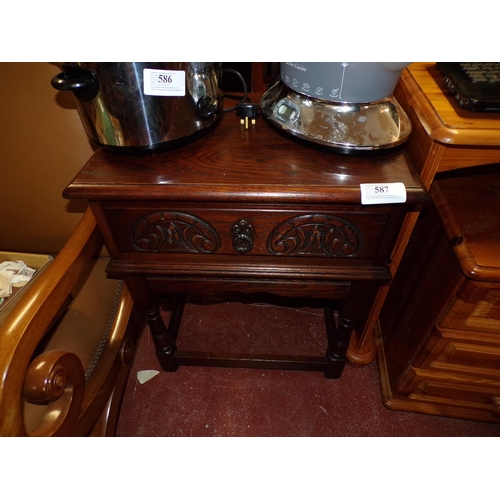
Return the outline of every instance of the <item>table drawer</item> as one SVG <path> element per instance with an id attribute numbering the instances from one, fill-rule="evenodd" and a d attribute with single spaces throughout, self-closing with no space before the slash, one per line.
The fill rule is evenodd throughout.
<path id="1" fill-rule="evenodd" d="M 244 254 L 259 256 L 327 257 L 346 259 L 386 260 L 394 238 L 394 231 L 388 231 L 393 221 L 399 221 L 403 212 L 382 206 L 376 207 L 334 206 L 324 210 L 306 208 L 299 210 L 281 210 L 264 206 L 245 209 L 230 207 L 220 207 L 176 206 L 172 209 L 146 204 L 141 206 L 125 207 L 114 205 L 104 207 L 105 222 L 118 252 L 202 254 L 237 255 Z"/>

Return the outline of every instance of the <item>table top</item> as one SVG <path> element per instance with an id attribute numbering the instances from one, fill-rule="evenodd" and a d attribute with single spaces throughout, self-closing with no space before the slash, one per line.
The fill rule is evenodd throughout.
<path id="1" fill-rule="evenodd" d="M 289 136 L 284 136 L 259 117 L 256 124 L 246 130 L 234 113 L 227 113 L 216 128 L 192 143 L 171 151 L 143 156 L 116 155 L 99 149 L 63 193 L 65 197 L 99 201 L 119 199 L 123 200 L 231 202 L 294 203 L 333 203 L 360 203 L 360 183 L 388 183 L 401 182 L 406 185 L 408 203 L 421 203 L 426 196 L 420 181 L 404 151 L 399 150 L 368 157 L 359 157 L 318 150 L 307 145 L 297 143 Z"/>
<path id="2" fill-rule="evenodd" d="M 415 110 L 427 132 L 435 141 L 449 145 L 454 145 L 496 147 L 500 148 L 500 113 L 483 113 L 473 112 L 461 109 L 456 102 L 454 97 L 446 86 L 442 75 L 433 62 L 420 62 L 412 64 L 402 72 L 400 84 L 405 87 L 405 92 L 410 95 L 410 104 Z"/>

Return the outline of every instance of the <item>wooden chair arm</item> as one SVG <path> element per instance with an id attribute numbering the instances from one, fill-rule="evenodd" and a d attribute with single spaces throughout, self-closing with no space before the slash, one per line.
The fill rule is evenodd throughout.
<path id="1" fill-rule="evenodd" d="M 24 395 L 27 401 L 34 403 L 48 404 L 48 409 L 43 419 L 31 435 L 39 437 L 48 436 L 62 436 L 69 435 L 77 423 L 81 410 L 85 389 L 85 377 L 83 368 L 79 358 L 76 354 L 60 350 L 51 350 L 36 357 L 34 361 L 29 366 L 24 383 Z"/>
<path id="2" fill-rule="evenodd" d="M 0 351 L 0 436 L 27 435 L 23 422 L 21 399 L 25 394 L 36 399 L 42 393 L 49 390 L 50 383 L 45 383 L 40 388 L 40 381 L 51 373 L 50 368 L 63 367 L 59 375 L 69 376 L 71 380 L 72 401 L 70 415 L 80 411 L 75 405 L 81 404 L 81 394 L 84 389 L 85 380 L 78 371 L 75 355 L 58 352 L 46 353 L 29 367 L 36 349 L 55 317 L 67 300 L 68 296 L 83 276 L 89 262 L 102 246 L 102 239 L 92 212 L 88 209 L 72 235 L 59 254 L 14 308 L 0 328 L 0 339 L 2 347 Z M 50 427 L 44 424 L 38 432 L 42 435 L 54 435 L 65 431 L 60 421 Z M 56 384 L 62 382 L 53 374 Z M 57 405 L 66 402 L 64 397 Z M 68 385 L 63 391 L 70 390 Z"/>

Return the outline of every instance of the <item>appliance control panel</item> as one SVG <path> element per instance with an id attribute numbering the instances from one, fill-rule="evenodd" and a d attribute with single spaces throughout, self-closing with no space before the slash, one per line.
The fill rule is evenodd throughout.
<path id="1" fill-rule="evenodd" d="M 289 99 L 285 98 L 277 102 L 273 109 L 273 114 L 275 118 L 285 123 L 294 123 L 299 118 L 300 114 L 300 108 L 298 104 Z"/>

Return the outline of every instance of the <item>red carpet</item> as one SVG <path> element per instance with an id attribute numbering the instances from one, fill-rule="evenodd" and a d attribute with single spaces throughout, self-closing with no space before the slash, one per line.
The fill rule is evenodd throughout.
<path id="1" fill-rule="evenodd" d="M 155 357 L 153 344 L 148 328 L 143 334 L 125 393 L 116 436 L 242 436 L 313 436 L 500 436 L 500 425 L 390 410 L 382 405 L 376 361 L 364 367 L 355 367 L 347 365 L 340 380 L 327 380 L 320 372 L 309 372 L 181 366 L 176 373 L 162 372 Z M 187 304 L 177 344 L 182 350 L 222 350 L 221 344 L 230 352 L 289 353 L 315 355 L 323 355 L 326 348 L 322 309 L 290 308 L 264 304 L 223 303 L 207 305 Z M 144 384 L 137 382 L 138 370 L 160 370 L 159 374 Z"/>

